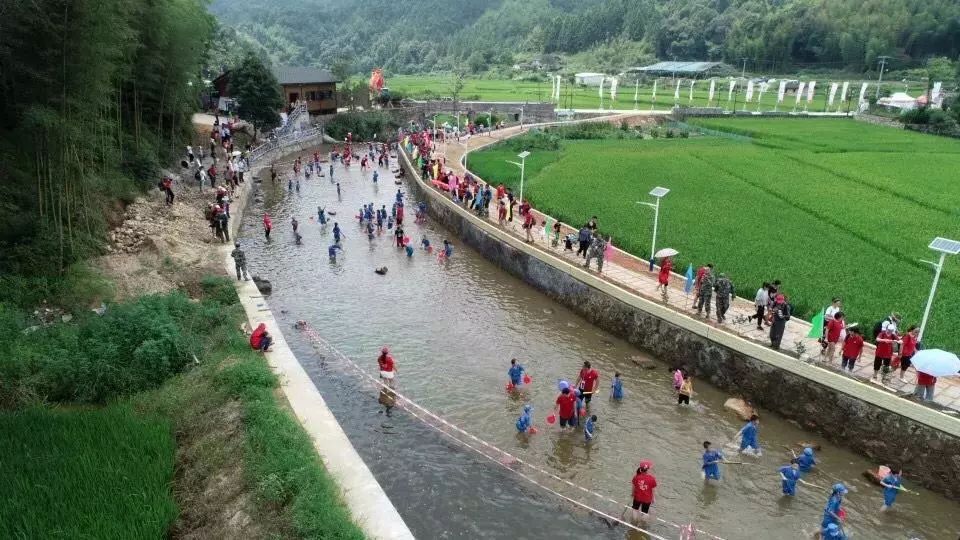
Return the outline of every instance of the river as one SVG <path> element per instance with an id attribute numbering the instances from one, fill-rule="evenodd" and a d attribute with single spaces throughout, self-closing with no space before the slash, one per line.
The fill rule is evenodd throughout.
<path id="1" fill-rule="evenodd" d="M 391 204 L 398 186 L 385 168 L 376 186 L 355 160 L 350 170 L 336 164 L 334 178 L 341 183 L 342 200 L 327 177 L 302 181 L 300 191 L 288 191 L 286 181 L 271 186 L 268 173 L 244 218 L 240 236 L 252 272 L 272 280 L 271 307 L 280 322 L 290 324 L 286 338 L 348 435 L 417 538 L 554 538 L 561 534 L 616 538 L 646 538 L 643 534 L 612 526 L 539 488 L 430 429 L 401 410 L 387 418 L 373 391 L 339 361 L 320 356 L 307 337 L 291 328 L 296 319 L 306 320 L 327 340 L 375 375 L 378 350 L 388 344 L 398 364 L 398 389 L 427 408 L 513 454 L 588 489 L 629 503 L 631 478 L 640 459 L 652 459 L 659 484 L 654 508 L 661 519 L 691 524 L 722 538 L 809 538 L 819 523 L 827 492 L 801 486 L 796 498 L 781 497 L 777 468 L 790 460 L 786 446 L 819 438 L 768 412 L 761 412 L 760 441 L 766 452 L 761 458 L 743 457 L 744 465 L 726 467 L 721 485 L 705 487 L 699 475 L 702 440 L 728 445 L 742 423 L 722 405 L 729 396 L 696 379 L 693 407 L 677 407 L 667 366 L 641 371 L 630 359 L 643 353 L 605 332 L 486 261 L 437 224 L 414 225 L 409 195 L 405 230 L 417 246 L 425 234 L 435 246 L 448 237 L 456 248 L 451 260 L 442 264 L 418 248 L 411 259 L 394 246 L 391 230 L 369 242 L 354 217 L 363 203 Z M 820 467 L 805 478 L 824 487 L 841 478 L 853 488 L 846 498 L 847 531 L 862 539 L 955 538 L 959 505 L 920 488 L 921 495 L 901 494 L 893 510 L 880 515 L 881 491 L 860 476 L 875 465 L 845 449 L 821 442 Z M 545 425 L 560 378 L 573 379 L 585 359 L 601 373 L 601 389 L 607 389 L 613 372 L 621 372 L 627 394 L 621 403 L 595 397 L 590 412 L 599 416 L 597 438 L 587 445 L 581 432 L 563 435 Z M 518 357 L 535 380 L 526 393 L 541 432 L 526 442 L 513 425 L 525 401 L 504 391 L 509 359 Z M 318 204 L 334 211 L 344 233 L 344 250 L 335 265 L 328 262 L 332 223 L 321 229 L 316 219 Z M 568 487 L 562 492 L 610 513 L 615 507 Z M 271 242 L 265 241 L 260 222 L 265 209 L 274 219 Z M 649 528 L 669 538 L 679 538 L 677 528 L 657 522 Z M 297 217 L 304 244 L 296 246 L 289 221 Z M 373 273 L 381 265 L 389 267 L 386 276 Z M 903 484 L 915 489 L 906 470 Z M 277 168 L 289 175 L 289 165 Z"/>

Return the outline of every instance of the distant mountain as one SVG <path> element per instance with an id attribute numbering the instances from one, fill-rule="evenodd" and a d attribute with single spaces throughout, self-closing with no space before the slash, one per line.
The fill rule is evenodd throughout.
<path id="1" fill-rule="evenodd" d="M 367 72 L 371 67 L 383 67 L 396 74 L 462 68 L 475 72 L 497 70 L 542 53 L 583 54 L 589 62 L 622 67 L 651 59 L 720 60 L 740 66 L 745 58 L 751 70 L 785 71 L 798 66 L 862 71 L 875 68 L 878 55 L 890 55 L 893 68 L 917 64 L 933 55 L 956 59 L 960 52 L 960 3 L 956 0 L 401 0 L 213 0 L 211 10 L 226 28 L 228 37 L 264 50 L 274 61 L 331 66 L 337 62 L 347 63 L 353 71 Z"/>

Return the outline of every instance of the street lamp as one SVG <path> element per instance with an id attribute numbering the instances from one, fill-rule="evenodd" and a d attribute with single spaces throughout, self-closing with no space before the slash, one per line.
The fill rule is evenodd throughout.
<path id="1" fill-rule="evenodd" d="M 512 161 L 506 161 L 519 167 L 520 167 L 521 171 L 520 187 L 519 200 L 519 204 L 522 205 L 523 203 L 523 188 L 524 184 L 525 164 L 525 159 L 530 155 L 530 151 L 524 151 L 517 155 L 522 161 L 519 163 Z"/>
<path id="2" fill-rule="evenodd" d="M 960 241 L 952 240 L 940 237 L 936 237 L 929 245 L 928 248 L 940 253 L 939 261 L 935 263 L 931 261 L 921 261 L 932 265 L 935 269 L 935 274 L 930 293 L 927 301 L 919 331 L 918 341 L 922 340 L 925 329 L 941 273 L 945 260 L 946 255 L 955 255 L 960 254 Z"/>
<path id="3" fill-rule="evenodd" d="M 654 209 L 655 214 L 654 219 L 653 231 L 651 249 L 651 260 L 655 252 L 658 223 L 659 209 L 661 199 L 670 192 L 670 189 L 662 187 L 656 187 L 648 193 L 657 199 L 655 203 L 639 201 L 636 202 L 636 204 L 646 205 Z"/>

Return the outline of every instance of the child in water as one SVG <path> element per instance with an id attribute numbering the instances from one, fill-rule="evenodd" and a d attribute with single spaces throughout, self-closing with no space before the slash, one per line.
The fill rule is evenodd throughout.
<path id="1" fill-rule="evenodd" d="M 421 245 L 423 249 L 429 253 L 432 253 L 433 250 L 430 242 L 428 238 L 424 237 L 423 237 L 421 241 Z"/>
<path id="2" fill-rule="evenodd" d="M 534 433 L 531 415 L 533 407 L 529 404 L 524 405 L 523 412 L 516 422 L 516 427 L 519 433 L 523 433 L 527 434 Z"/>
<path id="3" fill-rule="evenodd" d="M 411 259 L 414 253 L 414 248 L 408 243 L 405 247 L 406 256 Z"/>
<path id="4" fill-rule="evenodd" d="M 599 418 L 595 415 L 591 415 L 584 424 L 584 432 L 585 442 L 589 443 L 593 440 L 595 431 L 595 424 Z"/>
<path id="5" fill-rule="evenodd" d="M 525 371 L 524 367 L 515 358 L 510 361 L 511 366 L 508 370 L 508 374 L 510 381 L 511 389 L 519 390 L 523 384 L 523 375 Z"/>
<path id="6" fill-rule="evenodd" d="M 757 456 L 761 456 L 761 449 L 758 443 L 757 438 L 759 423 L 759 418 L 755 413 L 738 433 L 737 435 L 741 438 L 740 451 L 742 453 L 746 452 L 753 453 Z"/>
<path id="7" fill-rule="evenodd" d="M 724 460 L 723 454 L 719 451 L 712 449 L 710 441 L 703 441 L 704 452 L 702 458 L 702 471 L 701 475 L 704 480 L 710 480 L 719 481 L 721 477 L 719 464 Z"/>
<path id="8" fill-rule="evenodd" d="M 690 405 L 690 398 L 693 393 L 692 377 L 688 374 L 683 375 L 683 381 L 679 390 L 678 391 L 678 405 Z"/>
<path id="9" fill-rule="evenodd" d="M 611 385 L 611 398 L 615 400 L 619 401 L 623 399 L 624 393 L 622 383 L 619 372 L 615 372 Z"/>
<path id="10" fill-rule="evenodd" d="M 797 459 L 791 459 L 790 464 L 782 467 L 778 471 L 781 479 L 782 487 L 782 492 L 784 495 L 793 496 L 796 494 L 796 485 L 801 476 L 798 467 Z"/>

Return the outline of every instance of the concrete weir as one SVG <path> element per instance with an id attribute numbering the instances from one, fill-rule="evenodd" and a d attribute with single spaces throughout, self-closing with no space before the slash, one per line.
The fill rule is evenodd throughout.
<path id="1" fill-rule="evenodd" d="M 280 388 L 297 418 L 308 434 L 325 467 L 340 488 L 342 497 L 353 518 L 368 538 L 387 540 L 414 540 L 413 535 L 391 501 L 355 449 L 325 402 L 319 391 L 286 342 L 282 330 L 269 308 L 265 299 L 252 281 L 236 281 L 237 292 L 250 324 L 254 326 L 263 322 L 274 339 L 271 352 L 265 354 L 266 360 L 280 381 Z M 230 225 L 231 236 L 236 238 L 255 178 L 263 166 L 254 165 L 246 183 L 242 184 L 232 207 L 234 211 Z M 235 275 L 235 265 L 230 253 L 233 248 L 232 243 L 220 247 L 227 276 Z"/>
<path id="2" fill-rule="evenodd" d="M 952 499 L 960 499 L 960 420 L 834 372 L 804 363 L 791 357 L 719 329 L 609 283 L 596 275 L 531 245 L 456 205 L 445 195 L 423 181 L 402 151 L 399 158 L 430 215 L 487 259 L 576 312 L 599 327 L 626 340 L 671 365 L 685 365 L 717 387 L 750 400 L 761 407 L 774 412 L 882 464 L 902 464 L 913 480 Z"/>

